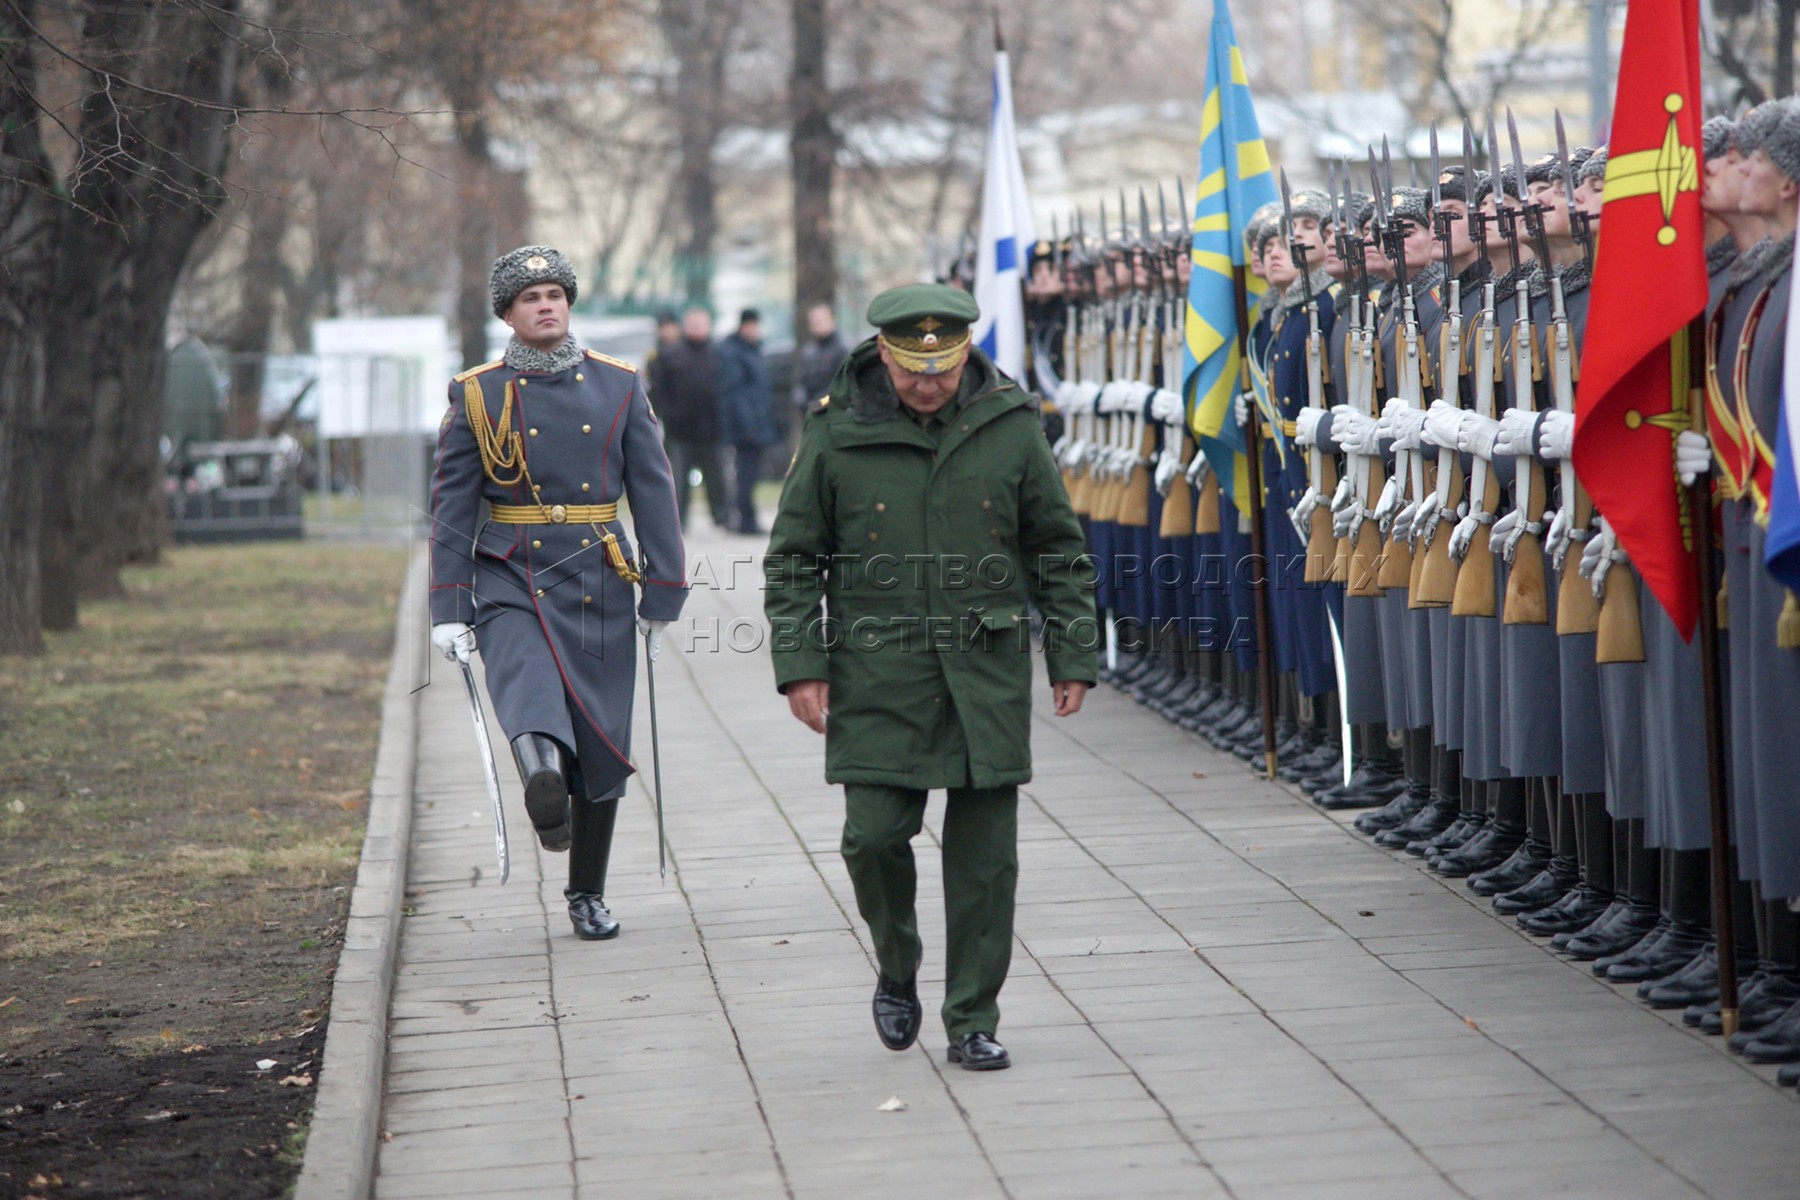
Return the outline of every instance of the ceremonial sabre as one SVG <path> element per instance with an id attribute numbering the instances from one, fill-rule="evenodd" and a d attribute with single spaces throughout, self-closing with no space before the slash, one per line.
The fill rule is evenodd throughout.
<path id="1" fill-rule="evenodd" d="M 509 847 L 498 777 L 487 726 L 470 664 L 466 659 L 458 658 L 467 691 L 476 733 L 476 741 L 484 767 L 484 778 L 494 815 L 496 849 L 502 885 L 508 881 L 510 869 Z"/>
<path id="2" fill-rule="evenodd" d="M 660 773 L 660 756 L 657 719 L 656 692 L 654 680 L 654 656 L 651 649 L 650 632 L 645 630 L 645 663 L 648 686 L 655 804 L 657 824 L 659 869 L 659 877 L 666 882 L 666 840 L 664 830 L 663 800 Z"/>

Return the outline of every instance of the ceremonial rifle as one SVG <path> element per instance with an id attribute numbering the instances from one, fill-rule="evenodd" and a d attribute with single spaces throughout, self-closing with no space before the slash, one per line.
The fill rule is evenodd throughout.
<path id="1" fill-rule="evenodd" d="M 1574 571 L 1564 569 L 1568 546 L 1583 543 L 1593 519 L 1593 503 L 1578 480 L 1572 458 L 1564 457 L 1559 463 L 1559 516 L 1570 535 L 1557 551 L 1554 566 L 1562 572 L 1557 621 L 1557 634 L 1593 633 L 1599 628 L 1599 610 L 1592 588 Z M 1569 319 L 1559 271 L 1552 281 L 1552 349 L 1551 370 L 1552 396 L 1556 410 L 1573 418 L 1575 385 L 1578 375 L 1572 325 Z M 1555 115 L 1564 205 L 1571 237 L 1578 237 L 1573 174 L 1560 110 Z"/>
<path id="2" fill-rule="evenodd" d="M 1538 536 L 1546 501 L 1543 477 L 1528 449 L 1515 463 L 1514 500 L 1521 524 L 1508 557 L 1512 564 L 1502 617 L 1506 624 L 1546 624 L 1548 619 L 1544 558 Z M 1529 291 L 1519 299 L 1513 349 L 1513 407 L 1528 413 L 1536 411 L 1535 385 L 1541 379 L 1541 364 L 1533 333 Z M 1553 313 L 1560 309 L 1560 283 L 1549 260 L 1542 220 L 1543 207 L 1529 198 L 1523 158 L 1514 114 L 1508 109 L 1507 118 L 1514 167 L 1521 192 L 1520 214 L 1537 246 L 1540 270 L 1544 273 L 1552 295 Z M 1516 225 L 1511 239 L 1516 242 Z"/>
<path id="3" fill-rule="evenodd" d="M 1284 222 L 1287 230 L 1290 251 L 1301 278 L 1308 329 L 1306 348 L 1307 372 L 1307 408 L 1322 412 L 1327 408 L 1325 393 L 1324 349 L 1317 298 L 1313 292 L 1307 245 L 1298 238 L 1293 215 L 1289 182 L 1283 168 L 1280 177 Z M 1330 512 L 1321 504 L 1313 509 L 1308 530 L 1300 531 L 1308 542 L 1303 577 L 1305 582 L 1323 582 L 1329 578 L 1336 555 Z M 1336 485 L 1334 465 L 1328 463 L 1325 453 L 1316 443 L 1307 449 L 1309 488 L 1316 497 L 1324 498 Z"/>
<path id="4" fill-rule="evenodd" d="M 1428 505 L 1422 501 L 1414 521 L 1414 539 L 1422 538 L 1427 550 L 1411 600 L 1422 606 L 1441 606 L 1453 600 L 1455 567 L 1448 555 L 1448 539 L 1439 540 L 1435 537 L 1445 512 L 1455 507 L 1460 489 L 1460 459 L 1454 447 L 1440 448 L 1436 459 L 1434 488 Z M 1461 281 L 1453 260 L 1453 223 L 1457 218 L 1443 208 L 1442 175 L 1436 125 L 1430 131 L 1430 191 L 1433 227 L 1449 279 L 1448 305 L 1440 334 L 1439 365 L 1439 397 L 1453 404 L 1459 401 L 1462 355 Z M 1464 165 L 1465 197 L 1472 196 L 1472 133 L 1465 124 Z"/>
<path id="5" fill-rule="evenodd" d="M 1349 596 L 1366 597 L 1382 595 L 1379 577 L 1383 559 L 1380 532 L 1371 517 L 1387 484 L 1385 467 L 1378 452 L 1350 456 L 1357 482 L 1352 502 L 1357 506 L 1352 516 L 1349 536 L 1352 547 L 1346 582 Z M 1349 402 L 1356 411 L 1373 419 L 1374 394 L 1379 385 L 1378 308 L 1372 295 L 1365 304 L 1363 324 L 1358 331 L 1358 385 Z M 1373 148 L 1369 148 L 1369 166 L 1374 208 L 1373 215 L 1377 245 L 1386 237 L 1385 192 Z"/>
<path id="6" fill-rule="evenodd" d="M 1467 617 L 1491 617 L 1495 615 L 1494 564 L 1489 550 L 1491 526 L 1502 495 L 1489 457 L 1472 454 L 1469 479 L 1470 514 L 1478 521 L 1457 575 L 1451 613 Z M 1483 308 L 1476 333 L 1474 370 L 1473 411 L 1483 418 L 1495 419 L 1495 385 L 1500 375 L 1499 332 L 1496 311 L 1497 280 L 1490 274 L 1483 287 Z M 1508 240 L 1515 271 L 1519 261 L 1516 242 L 1508 232 L 1512 212 L 1506 207 L 1495 125 L 1490 111 L 1485 129 L 1491 183 L 1496 207 L 1495 221 Z M 1485 249 L 1485 217 L 1475 219 L 1476 208 L 1471 208 L 1472 230 L 1480 229 L 1480 242 Z"/>
<path id="7" fill-rule="evenodd" d="M 1418 409 L 1422 393 L 1422 354 L 1415 300 L 1407 271 L 1405 242 L 1408 234 L 1401 218 L 1387 207 L 1394 193 L 1388 141 L 1383 135 L 1381 183 L 1385 191 L 1378 203 L 1385 214 L 1384 231 L 1389 257 L 1394 266 L 1400 319 L 1396 327 L 1396 368 L 1399 375 L 1393 395 L 1409 407 Z M 1407 589 L 1410 585 L 1412 572 L 1411 540 L 1389 535 L 1378 581 L 1383 588 Z M 1397 484 L 1397 504 L 1403 505 L 1409 496 L 1416 502 L 1425 495 L 1422 453 L 1396 447 L 1394 471 Z M 1385 532 L 1391 531 L 1391 516 L 1386 522 Z"/>

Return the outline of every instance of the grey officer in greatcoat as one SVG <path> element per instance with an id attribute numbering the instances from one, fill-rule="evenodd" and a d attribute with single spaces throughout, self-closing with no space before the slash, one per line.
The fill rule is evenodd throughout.
<path id="1" fill-rule="evenodd" d="M 635 366 L 583 348 L 568 327 L 578 280 L 568 259 L 553 248 L 533 244 L 498 258 L 489 279 L 493 309 L 514 331 L 503 358 L 458 375 L 450 385 L 431 489 L 431 640 L 445 655 L 465 661 L 478 642 L 495 712 L 510 741 L 524 786 L 526 809 L 545 849 L 571 851 L 567 898 L 574 931 L 585 940 L 615 937 L 620 927 L 604 903 L 605 878 L 618 803 L 631 773 L 630 734 L 639 628 L 654 659 L 663 627 L 678 616 L 686 596 L 685 565 L 673 480 L 658 424 Z M 638 544 L 635 549 L 617 517 L 620 499 L 628 500 Z"/>

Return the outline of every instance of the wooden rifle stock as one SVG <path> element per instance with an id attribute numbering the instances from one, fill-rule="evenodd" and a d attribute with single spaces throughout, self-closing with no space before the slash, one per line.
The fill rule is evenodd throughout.
<path id="1" fill-rule="evenodd" d="M 1601 664 L 1643 662 L 1645 657 L 1636 572 L 1620 563 L 1608 571 L 1604 583 L 1604 601 L 1600 603 L 1597 622 L 1596 661 Z M 1580 580 L 1592 596 L 1590 581 Z M 1579 578 L 1578 573 L 1571 569 L 1568 574 Z"/>

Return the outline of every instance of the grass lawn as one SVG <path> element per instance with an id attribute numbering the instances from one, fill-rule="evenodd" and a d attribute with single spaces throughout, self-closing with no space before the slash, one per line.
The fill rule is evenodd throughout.
<path id="1" fill-rule="evenodd" d="M 310 1075 L 299 1059 L 314 1055 L 362 833 L 405 547 L 286 542 L 172 549 L 158 566 L 128 571 L 126 599 L 83 607 L 81 630 L 53 636 L 41 659 L 0 658 L 0 1028 L 0 1068 L 10 1079 L 0 1103 L 0 1195 L 137 1187 L 193 1194 L 256 1195 L 294 1169 L 295 1130 L 310 1107 L 310 1080 L 280 1086 L 276 1077 Z M 222 1174 L 204 1190 L 185 1191 L 199 1166 Z M 261 1058 L 280 1059 L 280 1070 L 256 1071 Z"/>

